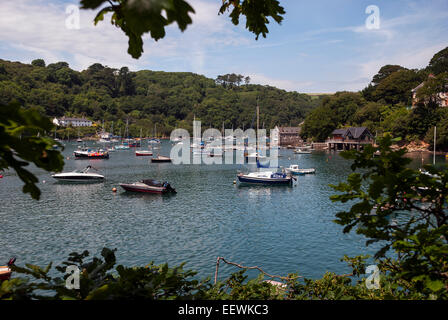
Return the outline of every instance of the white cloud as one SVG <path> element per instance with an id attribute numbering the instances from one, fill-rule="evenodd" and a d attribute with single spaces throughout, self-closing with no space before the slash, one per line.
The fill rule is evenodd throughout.
<path id="1" fill-rule="evenodd" d="M 220 47 L 239 45 L 246 41 L 243 37 L 239 36 L 234 29 L 229 28 L 229 23 L 217 15 L 219 7 L 215 3 L 205 2 L 200 0 L 190 1 L 196 12 L 193 16 L 193 22 L 182 35 L 175 24 L 168 27 L 166 37 L 156 42 L 150 38 L 149 34 L 144 34 L 144 53 L 139 60 L 134 59 L 127 53 L 128 45 L 128 40 L 124 33 L 110 23 L 110 15 L 94 26 L 93 21 L 96 11 L 90 10 L 80 10 L 80 29 L 66 29 L 65 22 L 68 16 L 65 12 L 66 4 L 47 3 L 43 1 L 21 0 L 2 2 L 0 13 L 0 42 L 14 48 L 28 53 L 29 60 L 42 57 L 49 63 L 63 60 L 70 62 L 71 67 L 80 70 L 95 62 L 101 63 L 113 67 L 127 66 L 131 69 L 141 69 L 149 66 L 157 69 L 157 59 L 185 58 L 190 55 L 195 59 L 188 60 L 192 68 L 202 72 L 208 51 L 219 50 Z"/>

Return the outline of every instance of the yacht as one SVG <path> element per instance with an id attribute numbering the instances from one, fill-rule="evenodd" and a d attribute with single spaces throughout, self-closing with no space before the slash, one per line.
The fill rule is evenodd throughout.
<path id="1" fill-rule="evenodd" d="M 58 181 L 71 182 L 79 182 L 83 183 L 94 182 L 100 182 L 104 181 L 104 176 L 96 173 L 91 173 L 87 172 L 92 168 L 90 165 L 88 166 L 82 170 L 76 170 L 71 172 L 55 174 L 51 176 Z"/>
<path id="2" fill-rule="evenodd" d="M 281 171 L 260 171 L 248 173 L 247 174 L 241 173 L 238 174 L 237 177 L 240 183 L 256 184 L 269 185 L 292 185 L 294 178 L 290 175 L 286 174 L 283 170 Z"/>

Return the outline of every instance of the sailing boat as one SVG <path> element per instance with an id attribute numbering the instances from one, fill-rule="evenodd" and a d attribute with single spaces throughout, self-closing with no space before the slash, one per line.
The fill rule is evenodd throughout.
<path id="1" fill-rule="evenodd" d="M 277 170 L 273 170 L 260 171 L 259 168 L 270 168 L 259 164 L 259 158 L 258 153 L 256 153 L 257 171 L 248 173 L 238 173 L 237 176 L 239 182 L 243 184 L 250 184 L 273 185 L 292 185 L 294 178 L 289 174 L 286 173 L 284 169 L 278 170 L 279 168 L 273 168 Z M 259 107 L 257 102 L 257 139 L 256 150 L 258 150 L 258 141 L 259 119 Z"/>
<path id="2" fill-rule="evenodd" d="M 127 150 L 131 148 L 129 146 L 128 143 L 123 143 L 123 139 L 122 138 L 122 143 L 114 148 L 116 149 L 114 150 Z M 128 119 L 127 118 L 125 133 L 125 137 L 127 133 L 128 135 Z"/>
<path id="3" fill-rule="evenodd" d="M 148 140 L 150 141 L 147 141 L 151 144 L 160 144 L 160 140 L 156 138 L 156 125 L 155 123 L 154 132 L 154 138 Z M 159 149 L 159 147 L 158 146 L 154 146 L 153 149 Z"/>
<path id="4" fill-rule="evenodd" d="M 433 166 L 435 166 L 436 162 L 435 160 L 436 156 L 436 132 L 437 134 L 436 125 L 434 128 L 434 134 L 433 151 Z M 420 168 L 419 171 L 424 174 L 434 178 L 441 178 L 437 175 L 435 175 L 430 173 L 424 169 L 422 168 Z M 423 162 L 423 159 L 422 160 Z"/>
<path id="5" fill-rule="evenodd" d="M 141 144 L 139 148 L 139 149 L 135 151 L 135 155 L 138 156 L 152 156 L 153 154 L 151 150 L 142 150 L 141 148 Z M 142 139 L 142 128 L 140 131 L 140 142 Z"/>

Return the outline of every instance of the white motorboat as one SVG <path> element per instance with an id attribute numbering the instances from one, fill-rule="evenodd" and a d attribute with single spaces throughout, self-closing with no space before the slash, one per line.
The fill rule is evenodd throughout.
<path id="1" fill-rule="evenodd" d="M 59 181 L 68 182 L 87 183 L 96 182 L 100 182 L 104 181 L 104 176 L 96 173 L 91 173 L 87 172 L 92 168 L 89 164 L 85 169 L 81 170 L 76 170 L 72 172 L 61 173 L 55 174 L 52 175 L 53 178 Z"/>
<path id="2" fill-rule="evenodd" d="M 315 169 L 314 168 L 304 169 L 298 167 L 300 166 L 296 165 L 290 165 L 290 167 L 285 169 L 286 172 L 291 174 L 298 175 L 311 174 L 315 173 Z"/>
<path id="3" fill-rule="evenodd" d="M 294 150 L 294 153 L 297 154 L 311 154 L 312 152 L 308 150 L 300 149 L 302 148 L 298 148 Z"/>

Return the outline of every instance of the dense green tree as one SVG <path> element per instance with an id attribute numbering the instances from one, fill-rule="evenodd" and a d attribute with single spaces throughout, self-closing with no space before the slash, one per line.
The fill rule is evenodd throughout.
<path id="1" fill-rule="evenodd" d="M 395 104 L 402 103 L 406 105 L 411 105 L 411 101 L 412 97 L 411 90 L 421 83 L 423 79 L 421 74 L 414 70 L 401 69 L 391 74 L 381 81 L 375 88 L 372 94 L 374 101 L 380 102 L 388 104 Z"/>
<path id="2" fill-rule="evenodd" d="M 344 234 L 353 230 L 367 237 L 367 244 L 378 243 L 382 246 L 375 254 L 379 268 L 390 277 L 403 292 L 409 296 L 415 291 L 424 299 L 446 299 L 448 292 L 448 265 L 447 261 L 448 247 L 448 217 L 447 213 L 448 189 L 448 167 L 438 171 L 431 165 L 424 166 L 429 174 L 408 168 L 411 159 L 404 157 L 406 150 L 392 151 L 391 146 L 395 141 L 388 136 L 379 139 L 379 147 L 366 146 L 363 152 L 354 150 L 342 153 L 343 157 L 353 160 L 352 168 L 353 172 L 346 181 L 332 187 L 342 193 L 331 197 L 332 200 L 344 203 L 349 201 L 353 204 L 350 209 L 336 214 L 336 222 L 344 226 Z M 374 157 L 375 151 L 380 151 L 381 157 Z M 396 253 L 392 256 L 388 253 L 392 250 Z"/>
<path id="3" fill-rule="evenodd" d="M 34 174 L 25 168 L 31 163 L 47 171 L 60 171 L 63 167 L 64 163 L 63 158 L 59 151 L 53 149 L 54 141 L 50 138 L 43 136 L 44 131 L 52 131 L 53 125 L 46 117 L 41 115 L 34 110 L 25 110 L 17 103 L 12 103 L 5 105 L 0 103 L 0 170 L 13 169 L 24 183 L 23 192 L 28 193 L 35 199 L 39 199 L 40 195 L 40 191 L 37 186 L 38 180 Z M 38 133 L 43 134 L 38 137 Z"/>
<path id="4" fill-rule="evenodd" d="M 184 126 L 187 119 L 191 122 L 195 115 L 203 120 L 206 127 L 211 126 L 221 129 L 224 121 L 225 128 L 254 127 L 255 113 L 257 100 L 260 107 L 260 124 L 272 129 L 275 125 L 297 125 L 302 122 L 308 112 L 319 104 L 320 99 L 315 99 L 305 94 L 289 92 L 272 87 L 256 85 L 242 85 L 245 76 L 234 74 L 228 74 L 224 77 L 229 86 L 218 85 L 214 80 L 200 75 L 184 72 L 157 72 L 147 70 L 132 72 L 126 67 L 115 69 L 96 63 L 81 72 L 70 69 L 65 62 L 51 64 L 45 68 L 0 60 L 5 72 L 0 79 L 0 102 L 7 103 L 15 99 L 25 107 L 43 111 L 47 116 L 86 116 L 98 122 L 106 121 L 110 126 L 112 121 L 129 118 L 131 126 L 146 118 L 151 121 L 151 126 L 157 123 L 159 133 L 167 136 L 173 128 L 180 125 Z M 138 127 L 133 133 L 140 131 Z"/>
<path id="5" fill-rule="evenodd" d="M 308 115 L 303 126 L 302 134 L 304 138 L 311 138 L 318 141 L 325 141 L 335 128 L 342 127 L 351 122 L 355 113 L 367 103 L 360 93 L 346 92 L 338 92 L 330 97 L 325 97 L 322 101 L 322 106 L 315 109 Z"/>
<path id="6" fill-rule="evenodd" d="M 448 72 L 448 47 L 444 49 L 435 54 L 431 60 L 430 61 L 428 66 L 428 70 L 436 75 L 437 75 L 444 72 Z"/>
<path id="7" fill-rule="evenodd" d="M 385 79 L 393 73 L 400 70 L 405 70 L 407 69 L 403 67 L 398 65 L 385 65 L 379 70 L 377 74 L 373 77 L 372 82 L 375 86 L 379 84 Z"/>
<path id="8" fill-rule="evenodd" d="M 44 60 L 42 59 L 36 59 L 34 60 L 30 63 L 34 66 L 41 67 L 45 67 L 46 65 Z"/>

